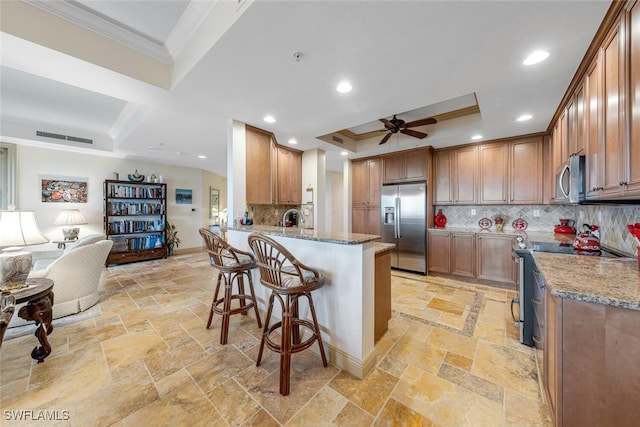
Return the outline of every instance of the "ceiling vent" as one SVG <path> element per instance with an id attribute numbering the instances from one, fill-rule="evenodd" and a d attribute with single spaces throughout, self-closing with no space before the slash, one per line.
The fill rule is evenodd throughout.
<path id="1" fill-rule="evenodd" d="M 76 142 L 93 145 L 93 140 L 91 139 L 84 138 L 73 136 L 59 134 L 47 132 L 40 131 L 36 131 L 37 136 L 50 138 Z"/>
<path id="2" fill-rule="evenodd" d="M 342 144 L 344 143 L 344 140 L 343 139 L 338 137 L 334 135 L 332 135 L 332 140 L 335 142 Z"/>

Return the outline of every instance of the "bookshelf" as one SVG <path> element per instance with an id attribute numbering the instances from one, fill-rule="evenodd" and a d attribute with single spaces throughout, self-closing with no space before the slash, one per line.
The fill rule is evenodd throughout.
<path id="1" fill-rule="evenodd" d="M 104 180 L 104 229 L 108 239 L 114 242 L 112 249 L 106 260 L 107 265 L 142 261 L 162 258 L 166 258 L 167 254 L 165 235 L 166 213 L 166 184 L 160 183 L 150 183 L 110 180 Z"/>

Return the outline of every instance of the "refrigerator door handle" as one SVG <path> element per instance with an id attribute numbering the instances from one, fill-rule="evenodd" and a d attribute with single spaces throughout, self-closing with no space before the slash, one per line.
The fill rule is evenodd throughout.
<path id="1" fill-rule="evenodd" d="M 400 219 L 402 218 L 401 207 L 401 200 L 398 196 L 396 199 L 396 210 L 397 214 L 396 227 L 396 238 L 401 238 L 400 227 Z"/>

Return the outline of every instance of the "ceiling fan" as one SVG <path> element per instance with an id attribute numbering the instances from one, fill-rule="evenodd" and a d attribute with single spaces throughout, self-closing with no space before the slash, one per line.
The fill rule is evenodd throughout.
<path id="1" fill-rule="evenodd" d="M 425 138 L 428 134 L 410 129 L 409 128 L 438 123 L 436 119 L 432 117 L 418 120 L 407 123 L 403 120 L 397 118 L 395 114 L 392 119 L 378 119 L 384 124 L 385 128 L 388 132 L 379 143 L 379 145 L 385 144 L 390 139 L 391 135 L 399 132 L 413 137 L 421 139 Z"/>

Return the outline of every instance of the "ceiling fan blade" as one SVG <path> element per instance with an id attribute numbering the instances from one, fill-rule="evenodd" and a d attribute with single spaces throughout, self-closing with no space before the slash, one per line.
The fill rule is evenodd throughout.
<path id="1" fill-rule="evenodd" d="M 413 130 L 407 129 L 403 129 L 405 130 L 401 130 L 401 133 L 417 138 L 422 139 L 426 137 L 427 137 L 428 134 Z"/>
<path id="2" fill-rule="evenodd" d="M 384 144 L 388 141 L 392 134 L 390 133 L 388 133 L 379 143 L 379 145 L 383 145 Z"/>
<path id="3" fill-rule="evenodd" d="M 383 118 L 384 119 L 379 119 L 385 126 L 388 130 L 395 127 L 395 126 L 392 122 L 388 120 Z"/>
<path id="4" fill-rule="evenodd" d="M 433 124 L 437 123 L 436 119 L 432 117 L 428 118 L 422 119 L 407 123 L 406 126 L 407 128 L 421 126 Z"/>

